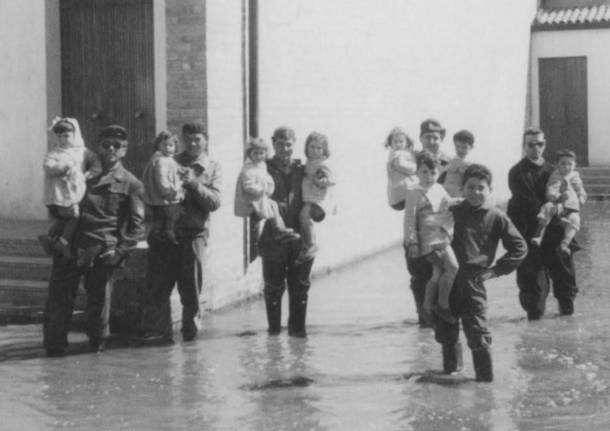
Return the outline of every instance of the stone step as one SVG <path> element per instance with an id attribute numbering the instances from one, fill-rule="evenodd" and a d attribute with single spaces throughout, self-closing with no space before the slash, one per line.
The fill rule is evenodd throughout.
<path id="1" fill-rule="evenodd" d="M 598 175 L 600 176 L 582 177 L 582 179 L 585 186 L 586 186 L 590 184 L 592 185 L 599 184 L 606 185 L 610 186 L 610 175 L 606 176 L 607 175 Z"/>
<path id="2" fill-rule="evenodd" d="M 591 184 L 585 187 L 588 195 L 610 194 L 610 185 L 604 184 Z"/>
<path id="3" fill-rule="evenodd" d="M 28 280 L 0 278 L 0 303 L 9 305 L 15 307 L 44 307 L 47 298 L 48 282 L 39 280 Z M 75 307 L 80 309 L 84 308 L 85 300 L 85 293 L 81 283 L 78 290 L 76 303 Z"/>
<path id="4" fill-rule="evenodd" d="M 594 176 L 610 176 L 610 167 L 578 167 L 577 170 L 583 177 Z"/>
<path id="5" fill-rule="evenodd" d="M 0 240 L 0 255 L 7 256 L 18 256 L 41 257 L 47 257 L 44 251 L 36 238 L 8 238 L 2 237 Z"/>
<path id="6" fill-rule="evenodd" d="M 0 278 L 10 279 L 47 281 L 50 275 L 52 260 L 48 257 L 13 256 L 0 255 Z"/>

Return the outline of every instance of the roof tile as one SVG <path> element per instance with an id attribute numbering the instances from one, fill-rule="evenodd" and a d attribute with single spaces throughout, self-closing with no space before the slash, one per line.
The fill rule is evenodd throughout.
<path id="1" fill-rule="evenodd" d="M 556 26 L 580 24 L 588 24 L 607 23 L 610 19 L 610 6 L 605 5 L 581 7 L 559 9 L 539 9 L 534 20 L 534 25 L 539 26 Z"/>

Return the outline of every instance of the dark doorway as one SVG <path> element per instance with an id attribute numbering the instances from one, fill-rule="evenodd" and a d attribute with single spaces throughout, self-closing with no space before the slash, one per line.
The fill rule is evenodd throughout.
<path id="1" fill-rule="evenodd" d="M 545 133 L 547 142 L 547 159 L 554 160 L 557 149 L 571 149 L 576 153 L 578 165 L 588 166 L 588 129 L 587 106 L 587 57 L 563 57 L 561 58 L 543 58 L 539 59 L 540 126 Z"/>
<path id="2" fill-rule="evenodd" d="M 154 71 L 153 9 L 152 0 L 61 0 L 62 114 L 76 118 L 81 125 L 86 143 L 91 147 L 101 127 L 111 124 L 121 124 L 128 130 L 129 148 L 124 165 L 139 176 L 151 153 L 150 143 L 155 134 Z"/>

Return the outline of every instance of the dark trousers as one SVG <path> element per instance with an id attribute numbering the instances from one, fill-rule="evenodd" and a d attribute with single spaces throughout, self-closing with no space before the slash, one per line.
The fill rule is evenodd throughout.
<path id="1" fill-rule="evenodd" d="M 411 276 L 410 283 L 410 287 L 412 291 L 418 317 L 419 323 L 427 323 L 424 318 L 423 305 L 425 297 L 426 285 L 432 275 L 433 268 L 431 263 L 424 257 L 411 258 L 407 256 L 407 251 L 405 247 L 405 256 L 408 270 Z"/>
<path id="2" fill-rule="evenodd" d="M 310 275 L 314 259 L 298 264 L 294 263 L 300 251 L 300 242 L 296 241 L 287 244 L 269 243 L 262 251 L 262 258 L 264 285 L 264 293 L 270 332 L 279 332 L 281 317 L 281 300 L 287 285 L 289 298 L 289 312 L 288 325 L 289 331 L 304 332 L 305 328 L 305 316 L 308 298 L 308 291 L 311 285 Z"/>
<path id="3" fill-rule="evenodd" d="M 453 324 L 439 318 L 434 320 L 435 339 L 442 344 L 454 345 L 458 341 L 459 333 L 459 320 L 462 320 L 462 327 L 469 346 L 472 350 L 486 348 L 491 344 L 492 339 L 487 322 L 487 296 L 485 287 L 483 283 L 474 281 L 476 272 L 465 268 L 460 267 L 450 295 L 450 305 L 452 312 L 460 319 Z"/>
<path id="4" fill-rule="evenodd" d="M 527 257 L 517 269 L 517 284 L 519 288 L 519 299 L 522 307 L 527 313 L 529 319 L 538 319 L 544 314 L 546 301 L 552 281 L 553 293 L 559 303 L 560 313 L 565 314 L 572 314 L 574 300 L 578 291 L 576 284 L 574 264 L 572 255 L 565 254 L 558 248 L 563 236 L 563 230 L 559 224 L 555 223 L 548 226 L 541 248 L 530 247 Z"/>
<path id="5" fill-rule="evenodd" d="M 171 338 L 172 334 L 172 321 L 170 303 L 170 294 L 177 285 L 182 305 L 182 333 L 187 337 L 193 337 L 197 332 L 195 320 L 199 313 L 199 299 L 202 288 L 206 240 L 203 236 L 183 240 L 177 244 L 169 243 L 151 234 L 148 239 L 149 244 L 146 289 L 142 316 L 141 331 L 156 334 Z"/>
<path id="6" fill-rule="evenodd" d="M 112 287 L 111 281 L 113 268 L 105 265 L 101 262 L 94 261 L 93 266 L 88 268 L 77 267 L 74 261 L 60 257 L 54 256 L 43 325 L 43 344 L 45 349 L 53 351 L 63 351 L 67 346 L 67 336 L 71 320 L 76 295 L 81 276 L 84 276 L 84 286 L 87 296 L 86 312 L 87 316 L 87 334 L 90 340 L 95 343 L 103 339 L 108 333 L 108 324 L 110 312 L 110 302 Z"/>

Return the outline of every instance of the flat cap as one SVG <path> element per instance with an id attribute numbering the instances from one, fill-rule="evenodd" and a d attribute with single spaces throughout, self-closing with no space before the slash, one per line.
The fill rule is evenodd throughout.
<path id="1" fill-rule="evenodd" d="M 123 140 L 127 140 L 127 133 L 125 128 L 119 125 L 109 125 L 102 129 L 97 137 L 101 140 L 102 139 L 113 138 Z"/>
<path id="2" fill-rule="evenodd" d="M 295 140 L 296 138 L 295 132 L 292 128 L 285 126 L 281 126 L 277 128 L 276 128 L 273 134 L 272 139 L 273 141 L 278 140 Z"/>

